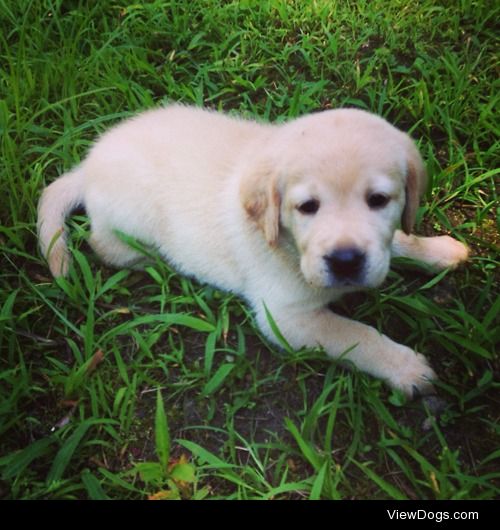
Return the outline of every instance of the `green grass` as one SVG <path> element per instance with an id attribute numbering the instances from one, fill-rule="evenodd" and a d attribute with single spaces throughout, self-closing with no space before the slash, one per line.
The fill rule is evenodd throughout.
<path id="1" fill-rule="evenodd" d="M 0 0 L 0 250 L 0 498 L 206 498 L 445 499 L 496 498 L 500 493 L 499 402 L 498 237 L 499 212 L 495 185 L 499 172 L 497 48 L 494 25 L 500 15 L 493 2 L 461 0 L 455 2 L 358 0 L 354 2 L 162 0 L 149 3 Z M 469 244 L 474 256 L 463 270 L 430 277 L 401 262 L 380 291 L 352 297 L 337 309 L 383 330 L 390 336 L 427 354 L 440 377 L 440 393 L 449 403 L 439 422 L 430 419 L 421 401 L 408 403 L 373 378 L 340 368 L 315 350 L 286 354 L 269 345 L 252 325 L 252 316 L 239 299 L 181 278 L 160 260 L 142 272 L 109 270 L 98 262 L 85 243 L 88 225 L 84 215 L 71 220 L 75 264 L 68 279 L 54 282 L 38 252 L 35 234 L 36 204 L 43 186 L 82 159 L 95 136 L 125 115 L 170 101 L 180 101 L 278 121 L 320 109 L 353 105 L 379 113 L 416 137 L 429 168 L 430 188 L 418 216 L 418 233 L 449 233 Z"/>

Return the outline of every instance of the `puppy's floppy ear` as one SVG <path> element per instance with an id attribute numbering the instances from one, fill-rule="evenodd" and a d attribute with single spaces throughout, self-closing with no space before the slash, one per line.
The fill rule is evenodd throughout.
<path id="1" fill-rule="evenodd" d="M 244 176 L 240 188 L 240 199 L 245 210 L 250 219 L 262 230 L 266 239 L 270 246 L 276 246 L 278 240 L 279 232 L 280 212 L 281 198 L 278 188 L 277 173 L 266 164 L 259 167 L 250 173 Z"/>
<path id="2" fill-rule="evenodd" d="M 402 229 L 406 234 L 410 234 L 414 226 L 420 198 L 425 191 L 427 180 L 426 170 L 420 154 L 413 141 L 408 137 L 407 148 L 407 171 L 405 189 L 405 205 L 402 213 L 401 224 Z"/>

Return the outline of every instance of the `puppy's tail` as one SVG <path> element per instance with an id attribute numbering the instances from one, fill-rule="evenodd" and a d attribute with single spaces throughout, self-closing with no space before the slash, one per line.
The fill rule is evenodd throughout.
<path id="1" fill-rule="evenodd" d="M 70 172 L 65 174 L 52 183 L 44 190 L 38 205 L 38 217 L 37 228 L 41 252 L 48 262 L 51 273 L 55 277 L 66 275 L 70 264 L 70 257 L 66 242 L 65 225 L 65 220 L 72 210 L 83 203 L 83 170 L 77 167 Z"/>

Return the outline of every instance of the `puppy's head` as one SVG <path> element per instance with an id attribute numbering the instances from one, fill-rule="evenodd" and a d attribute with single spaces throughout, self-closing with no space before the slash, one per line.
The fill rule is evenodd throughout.
<path id="1" fill-rule="evenodd" d="M 407 233 L 411 232 L 415 219 L 419 198 L 425 186 L 425 172 L 421 158 L 412 140 L 381 118 L 359 110 L 346 109 L 313 114 L 276 128 L 267 145 L 263 159 L 243 181 L 241 191 L 243 205 L 250 219 L 261 229 L 270 246 L 277 246 L 280 235 L 291 240 L 298 253 L 301 271 L 306 281 L 314 287 L 332 287 L 349 290 L 355 287 L 375 287 L 383 281 L 389 269 L 392 239 L 398 224 Z"/>

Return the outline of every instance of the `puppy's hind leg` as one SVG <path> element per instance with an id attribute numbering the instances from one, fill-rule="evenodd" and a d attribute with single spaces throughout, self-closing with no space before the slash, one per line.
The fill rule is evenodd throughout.
<path id="1" fill-rule="evenodd" d="M 119 237 L 115 232 L 107 227 L 93 224 L 89 243 L 92 248 L 105 264 L 118 268 L 134 268 L 142 264 L 147 261 L 147 257 L 142 254 L 128 245 L 123 241 Z"/>
<path id="2" fill-rule="evenodd" d="M 392 243 L 391 251 L 393 257 L 406 257 L 422 261 L 437 270 L 441 270 L 447 268 L 455 268 L 460 264 L 466 261 L 469 255 L 469 250 L 464 244 L 449 236 L 421 237 L 412 234 L 407 235 L 400 230 L 396 230 Z"/>

